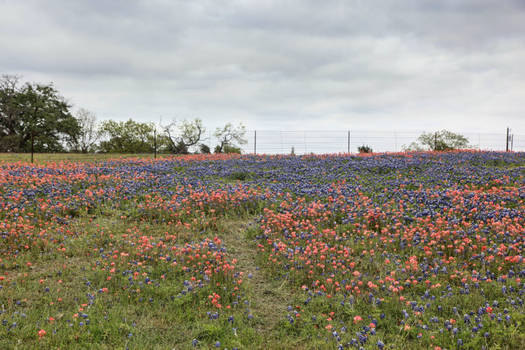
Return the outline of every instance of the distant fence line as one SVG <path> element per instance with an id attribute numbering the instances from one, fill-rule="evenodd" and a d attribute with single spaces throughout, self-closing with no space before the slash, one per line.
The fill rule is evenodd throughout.
<path id="1" fill-rule="evenodd" d="M 243 154 L 290 154 L 293 148 L 295 154 L 358 153 L 358 147 L 365 145 L 369 147 L 375 152 L 401 152 L 412 143 L 417 141 L 420 135 L 425 132 L 435 132 L 433 131 L 389 131 L 367 130 L 253 130 L 246 130 L 245 139 L 247 143 L 239 145 Z M 468 149 L 494 151 L 507 151 L 507 132 L 504 128 L 501 133 L 467 132 L 454 132 L 468 138 Z M 525 134 L 516 134 L 509 131 L 508 140 L 508 150 L 517 151 L 525 151 Z M 207 131 L 201 135 L 200 144 L 205 144 L 210 147 L 212 153 L 216 145 L 220 144 L 220 140 L 211 131 Z M 190 152 L 200 152 L 199 145 L 190 147 Z M 174 132 L 173 137 L 182 136 Z"/>
<path id="2" fill-rule="evenodd" d="M 247 144 L 241 145 L 242 153 L 272 154 L 290 154 L 293 148 L 294 154 L 327 153 L 357 153 L 358 146 L 367 145 L 375 152 L 399 152 L 418 139 L 422 132 L 406 131 L 399 131 L 329 130 L 325 131 L 315 130 L 247 130 L 246 135 Z M 498 133 L 487 133 L 457 132 L 467 138 L 471 149 L 494 151 L 505 151 L 507 146 L 507 136 L 505 131 Z M 509 133 L 508 150 L 519 151 L 525 151 L 525 135 Z M 218 141 L 209 133 L 203 142 L 212 145 Z"/>

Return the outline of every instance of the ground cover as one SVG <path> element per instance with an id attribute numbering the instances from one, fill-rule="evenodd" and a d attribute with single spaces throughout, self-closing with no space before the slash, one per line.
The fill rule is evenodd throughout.
<path id="1" fill-rule="evenodd" d="M 277 156 L 193 155 L 158 159 L 131 157 L 60 161 L 39 156 L 42 161 L 33 165 L 12 157 L 0 163 L 0 348 L 189 349 L 193 348 L 286 349 L 401 349 L 520 349 L 525 347 L 524 305 L 525 153 L 459 152 L 374 155 Z"/>

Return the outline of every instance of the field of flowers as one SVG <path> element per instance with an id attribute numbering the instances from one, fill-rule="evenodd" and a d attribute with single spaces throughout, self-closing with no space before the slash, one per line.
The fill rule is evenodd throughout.
<path id="1" fill-rule="evenodd" d="M 285 156 L 193 155 L 160 159 L 130 158 L 84 162 L 55 160 L 36 165 L 13 161 L 0 162 L 0 348 L 203 349 L 525 349 L 525 270 L 523 253 L 525 241 L 525 153 L 459 152 L 363 155 Z"/>

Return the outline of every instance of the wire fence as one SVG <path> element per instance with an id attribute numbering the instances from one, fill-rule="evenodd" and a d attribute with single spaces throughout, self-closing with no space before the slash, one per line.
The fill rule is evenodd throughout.
<path id="1" fill-rule="evenodd" d="M 377 131 L 355 130 L 292 130 L 250 130 L 245 133 L 247 144 L 241 145 L 242 153 L 273 154 L 289 154 L 293 152 L 298 154 L 353 153 L 358 153 L 358 147 L 365 145 L 369 147 L 375 152 L 398 152 L 406 150 L 412 142 L 416 142 L 423 132 L 409 131 Z M 507 135 L 504 130 L 502 133 L 487 133 L 457 132 L 468 139 L 470 149 L 493 151 L 507 151 Z M 525 134 L 509 134 L 508 150 L 517 151 L 525 151 Z M 211 146 L 219 143 L 210 132 L 203 142 Z"/>

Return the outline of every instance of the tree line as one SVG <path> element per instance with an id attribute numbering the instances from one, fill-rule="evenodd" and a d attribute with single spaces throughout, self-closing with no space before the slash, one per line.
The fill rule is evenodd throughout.
<path id="1" fill-rule="evenodd" d="M 205 136 L 206 130 L 201 120 L 197 118 L 193 120 L 174 121 L 158 128 L 154 123 L 137 122 L 131 119 L 124 121 L 105 120 L 99 123 L 95 114 L 87 109 L 79 109 L 74 115 L 71 111 L 72 106 L 59 93 L 52 84 L 21 82 L 19 76 L 3 75 L 0 79 L 0 152 L 74 152 L 89 153 L 93 152 L 110 153 L 147 153 L 160 152 L 178 154 L 187 154 L 191 152 L 208 153 L 212 151 Z M 217 128 L 213 134 L 218 142 L 212 150 L 216 153 L 241 153 L 241 145 L 246 144 L 246 128 L 241 124 L 235 126 L 228 122 L 224 127 Z"/>

